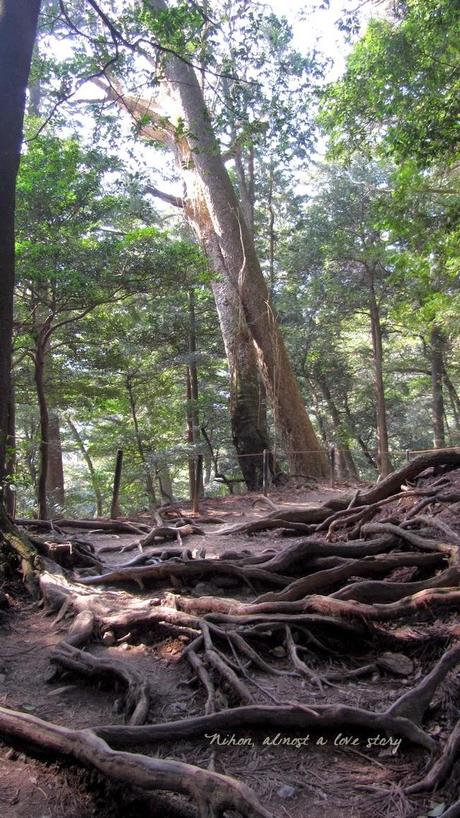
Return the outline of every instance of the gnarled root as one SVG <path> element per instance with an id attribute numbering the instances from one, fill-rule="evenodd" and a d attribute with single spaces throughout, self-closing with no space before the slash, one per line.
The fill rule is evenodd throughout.
<path id="1" fill-rule="evenodd" d="M 74 730 L 52 724 L 30 715 L 0 707 L 0 735 L 29 743 L 55 754 L 67 755 L 84 764 L 94 767 L 109 778 L 149 791 L 159 789 L 188 795 L 196 802 L 201 818 L 209 818 L 213 814 L 221 817 L 225 810 L 233 810 L 248 818 L 272 818 L 271 814 L 260 804 L 255 795 L 246 785 L 231 778 L 184 763 L 167 759 L 160 759 L 114 750 L 92 730 Z"/>

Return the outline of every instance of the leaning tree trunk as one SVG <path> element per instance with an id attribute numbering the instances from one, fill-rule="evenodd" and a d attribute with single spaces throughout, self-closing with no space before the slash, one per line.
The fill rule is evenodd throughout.
<path id="1" fill-rule="evenodd" d="M 230 379 L 230 411 L 232 438 L 237 453 L 239 465 L 248 490 L 256 491 L 263 486 L 263 449 L 270 451 L 271 446 L 266 421 L 265 395 L 261 388 L 258 361 L 255 347 L 237 288 L 229 281 L 219 242 L 211 221 L 203 195 L 202 187 L 195 171 L 190 168 L 185 175 L 187 196 L 184 200 L 184 211 L 198 238 L 213 271 L 218 278 L 211 283 L 228 363 Z M 186 158 L 191 158 L 188 146 L 183 143 L 178 146 L 179 162 L 184 167 Z"/>
<path id="2" fill-rule="evenodd" d="M 245 481 L 250 489 L 261 487 L 261 473 L 257 462 L 250 462 L 254 454 L 265 449 L 270 450 L 270 443 L 267 429 L 265 403 L 265 392 L 252 336 L 248 326 L 237 288 L 230 282 L 218 239 L 213 227 L 200 182 L 193 164 L 192 154 L 185 138 L 178 138 L 176 129 L 167 123 L 167 116 L 159 117 L 151 108 L 151 102 L 124 94 L 112 76 L 110 86 L 96 82 L 103 87 L 108 97 L 130 113 L 135 121 L 139 134 L 148 139 L 155 139 L 174 151 L 176 156 L 176 163 L 186 190 L 184 199 L 164 193 L 149 185 L 149 192 L 173 205 L 184 209 L 184 215 L 196 234 L 210 265 L 211 270 L 217 279 L 212 286 L 228 361 L 230 374 L 230 404 L 232 435 Z M 273 459 L 270 455 L 269 461 L 273 472 Z M 254 384 L 258 384 L 257 400 Z M 254 410 L 257 401 L 258 411 Z"/>
<path id="3" fill-rule="evenodd" d="M 266 285 L 255 250 L 254 244 L 223 161 L 199 83 L 193 68 L 178 57 L 172 56 L 165 60 L 164 69 L 172 94 L 180 106 L 182 118 L 185 122 L 186 138 L 192 161 L 198 175 L 229 282 L 235 288 L 240 296 L 246 320 L 256 346 L 259 364 L 273 408 L 275 420 L 282 432 L 284 445 L 290 454 L 291 467 L 307 475 L 322 477 L 327 473 L 327 460 L 306 413 L 303 401 L 270 301 Z M 168 8 L 163 0 L 149 0 L 149 4 L 154 10 L 163 11 Z"/>

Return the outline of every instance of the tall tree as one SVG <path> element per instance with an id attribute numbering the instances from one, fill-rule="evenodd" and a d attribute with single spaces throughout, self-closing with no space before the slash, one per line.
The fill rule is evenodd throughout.
<path id="1" fill-rule="evenodd" d="M 0 280 L 2 284 L 0 294 L 0 487 L 3 486 L 8 432 L 8 418 L 10 398 L 14 281 L 15 277 L 15 244 L 14 231 L 16 179 L 19 166 L 27 84 L 40 7 L 40 0 L 1 0 L 0 5 L 0 216 Z"/>
<path id="2" fill-rule="evenodd" d="M 241 304 L 241 310 L 254 342 L 260 369 L 272 404 L 275 421 L 281 431 L 284 444 L 290 455 L 291 465 L 305 474 L 323 476 L 326 471 L 326 459 L 307 414 L 278 325 L 256 253 L 253 240 L 225 166 L 201 87 L 192 65 L 174 52 L 165 56 L 162 62 L 162 71 L 167 83 L 170 100 L 168 110 L 159 114 L 157 103 L 152 100 L 146 105 L 137 99 L 130 99 L 129 104 L 139 120 L 153 122 L 152 134 L 168 131 L 167 138 L 177 152 L 186 179 L 190 171 L 185 201 L 188 202 L 205 247 L 212 246 L 214 266 L 221 271 L 223 279 L 234 291 Z M 161 0 L 143 4 L 143 19 L 154 35 L 168 14 L 168 6 Z M 205 208 L 195 206 L 205 203 Z"/>

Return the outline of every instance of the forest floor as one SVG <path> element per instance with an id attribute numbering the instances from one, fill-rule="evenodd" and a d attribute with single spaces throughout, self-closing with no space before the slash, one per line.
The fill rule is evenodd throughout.
<path id="1" fill-rule="evenodd" d="M 458 765 L 436 792 L 405 793 L 406 784 L 421 780 L 432 762 L 425 748 L 387 730 L 348 726 L 339 719 L 335 725 L 294 730 L 260 724 L 239 729 L 212 729 L 200 736 L 173 738 L 149 746 L 139 745 L 139 752 L 160 759 L 175 759 L 246 782 L 264 806 L 275 818 L 328 818 L 345 814 L 349 818 L 414 818 L 441 815 L 459 797 L 456 791 L 460 779 Z M 276 672 L 268 676 L 261 667 L 251 667 L 250 678 L 234 653 L 233 658 L 251 689 L 251 701 L 256 705 L 293 704 L 313 708 L 323 705 L 341 705 L 383 713 L 407 691 L 415 688 L 443 655 L 446 645 L 434 638 L 410 642 L 411 635 L 456 628 L 456 611 L 431 611 L 429 607 L 413 621 L 410 616 L 396 622 L 401 632 L 408 631 L 407 651 L 377 651 L 383 660 L 376 664 L 376 648 L 371 639 L 357 639 L 354 631 L 333 633 L 297 647 L 308 671 L 293 672 L 289 644 L 278 638 L 257 647 L 260 655 Z M 0 613 L 0 705 L 67 728 L 88 728 L 125 723 L 119 695 L 110 685 L 61 668 L 54 672 L 50 663 L 70 624 L 44 603 L 9 594 L 9 606 Z M 194 806 L 181 795 L 149 793 L 106 778 L 102 773 L 77 765 L 74 760 L 5 737 L 0 744 L 0 817 L 5 818 L 119 818 L 167 818 L 196 815 Z M 146 721 L 151 724 L 167 723 L 204 714 L 207 700 L 204 685 L 194 685 L 195 673 L 182 653 L 192 637 L 157 620 L 135 627 L 113 628 L 103 641 L 100 630 L 87 650 L 94 656 L 119 661 L 141 675 L 149 690 L 150 704 Z M 222 522 L 211 523 L 213 516 L 230 524 L 264 519 L 268 508 L 261 495 L 245 495 L 202 501 L 200 514 L 206 515 L 205 534 L 192 534 L 183 542 L 192 559 L 203 558 L 217 560 L 259 555 L 262 560 L 267 549 L 275 554 L 305 541 L 305 537 L 282 529 L 222 534 Z M 253 583 L 242 584 L 238 576 L 198 576 L 199 582 L 173 577 L 154 585 L 156 596 L 172 591 L 195 598 L 233 599 L 249 605 L 256 596 Z M 460 684 L 454 668 L 449 667 L 425 714 L 424 728 L 440 747 L 445 743 L 458 714 Z M 98 533 L 75 529 L 68 536 L 90 544 L 104 563 L 104 573 L 140 552 L 128 550 L 140 537 L 134 533 Z M 301 507 L 307 511 L 350 492 L 350 487 L 332 490 L 324 486 L 313 491 L 293 487 L 271 493 L 270 500 L 283 512 Z M 148 604 L 153 592 L 150 583 L 114 583 L 109 587 L 129 604 L 131 597 Z M 426 576 L 426 570 L 405 567 L 387 573 L 386 581 L 412 581 Z M 217 711 L 235 703 L 225 682 L 214 690 Z M 443 517 L 455 532 L 460 530 L 458 509 L 448 508 Z M 392 520 L 398 500 L 384 506 L 374 521 Z M 450 487 L 460 490 L 460 469 L 449 472 Z M 371 663 L 369 675 L 346 675 Z M 158 555 L 158 544 L 144 547 L 145 554 Z M 144 514 L 134 521 L 155 525 Z M 191 514 L 184 503 L 183 516 Z M 338 670 L 333 680 L 326 677 Z"/>

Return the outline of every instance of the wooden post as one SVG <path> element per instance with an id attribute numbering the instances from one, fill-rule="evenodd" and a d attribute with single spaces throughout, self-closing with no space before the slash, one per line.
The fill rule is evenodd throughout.
<path id="1" fill-rule="evenodd" d="M 406 462 L 409 462 L 410 460 L 410 458 L 411 450 L 407 449 L 406 450 Z"/>
<path id="2" fill-rule="evenodd" d="M 112 520 L 120 516 L 121 516 L 121 510 L 119 504 L 119 495 L 121 480 L 123 457 L 123 449 L 117 449 L 116 463 L 114 477 L 113 491 L 110 516 Z"/>
<path id="3" fill-rule="evenodd" d="M 268 494 L 268 473 L 269 453 L 267 449 L 263 449 L 263 495 L 266 497 Z"/>
<path id="4" fill-rule="evenodd" d="M 198 514 L 199 512 L 199 505 L 202 481 L 203 465 L 203 455 L 199 454 L 196 460 L 196 467 L 194 476 L 194 480 L 192 502 L 192 512 Z"/>
<path id="5" fill-rule="evenodd" d="M 335 476 L 336 454 L 336 449 L 334 445 L 330 445 L 330 486 L 333 488 L 335 484 Z"/>

